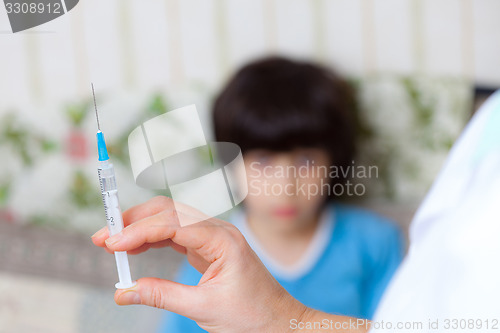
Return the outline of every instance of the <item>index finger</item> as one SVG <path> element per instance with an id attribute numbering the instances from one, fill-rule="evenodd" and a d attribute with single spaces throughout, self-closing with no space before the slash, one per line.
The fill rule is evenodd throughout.
<path id="1" fill-rule="evenodd" d="M 155 215 L 165 210 L 169 209 L 174 209 L 174 205 L 173 200 L 169 198 L 164 196 L 158 196 L 149 200 L 144 203 L 137 205 L 123 212 L 123 216 L 124 226 L 125 227 L 139 220 L 141 220 L 147 217 Z"/>
<path id="2" fill-rule="evenodd" d="M 210 263 L 217 259 L 227 250 L 227 246 L 233 247 L 234 243 L 243 239 L 243 237 L 232 224 L 218 219 L 209 219 L 185 226 L 180 226 L 174 213 L 163 212 L 144 219 L 126 228 L 120 233 L 112 237 L 106 242 L 106 246 L 112 251 L 130 251 L 138 248 L 144 244 L 149 243 L 155 243 L 169 239 L 174 243 L 185 248 L 194 250 L 204 259 Z M 185 214 L 177 211 L 176 214 Z"/>
<path id="3" fill-rule="evenodd" d="M 173 209 L 174 205 L 172 200 L 166 197 L 162 196 L 158 196 L 149 200 L 144 203 L 137 205 L 123 212 L 122 214 L 124 226 L 125 227 L 138 221 L 143 219 L 157 214 L 165 210 L 169 209 Z M 104 226 L 91 237 L 94 244 L 100 247 L 105 247 L 105 240 L 109 238 L 109 234 L 108 227 Z"/>

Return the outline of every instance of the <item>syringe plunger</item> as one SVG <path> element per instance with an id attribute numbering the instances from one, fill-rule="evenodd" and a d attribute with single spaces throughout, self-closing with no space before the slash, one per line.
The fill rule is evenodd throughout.
<path id="1" fill-rule="evenodd" d="M 115 256 L 116 262 L 119 278 L 119 282 L 114 285 L 118 289 L 125 289 L 133 287 L 136 283 L 134 280 L 133 282 L 131 278 L 130 269 L 126 250 L 122 252 L 115 252 Z"/>

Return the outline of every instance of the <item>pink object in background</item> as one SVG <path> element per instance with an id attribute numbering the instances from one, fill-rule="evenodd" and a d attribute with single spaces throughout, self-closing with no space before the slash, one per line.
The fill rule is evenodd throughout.
<path id="1" fill-rule="evenodd" d="M 15 216 L 12 210 L 7 207 L 3 208 L 0 208 L 0 223 L 3 222 L 5 222 L 11 224 L 15 224 L 16 221 Z"/>
<path id="2" fill-rule="evenodd" d="M 86 160 L 89 156 L 87 139 L 83 132 L 77 129 L 73 129 L 69 134 L 67 140 L 66 139 L 67 144 L 65 149 L 67 154 L 72 160 L 81 161 Z"/>

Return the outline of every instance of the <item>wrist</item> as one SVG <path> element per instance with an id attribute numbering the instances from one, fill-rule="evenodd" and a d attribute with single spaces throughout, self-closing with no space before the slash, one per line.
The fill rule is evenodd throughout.
<path id="1" fill-rule="evenodd" d="M 318 311 L 308 307 L 304 306 L 304 307 L 300 315 L 297 319 L 297 320 L 292 323 L 291 321 L 289 324 L 289 330 L 286 332 L 296 332 L 298 327 L 305 324 L 306 323 L 311 323 L 315 321 L 318 321 L 317 317 L 322 313 Z M 303 328 L 298 330 L 305 332 L 309 331 L 309 330 Z"/>
<path id="2" fill-rule="evenodd" d="M 314 311 L 303 304 L 297 300 L 285 291 L 284 290 L 284 294 L 280 298 L 276 307 L 277 312 L 275 318 L 275 320 L 272 325 L 273 328 L 271 332 L 283 333 L 284 332 L 293 332 L 297 331 L 293 327 L 293 322 L 300 322 L 306 320 L 311 316 Z"/>

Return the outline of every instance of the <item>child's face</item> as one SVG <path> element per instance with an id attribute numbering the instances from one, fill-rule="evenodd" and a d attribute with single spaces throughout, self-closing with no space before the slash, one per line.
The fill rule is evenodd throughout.
<path id="1" fill-rule="evenodd" d="M 274 152 L 266 150 L 252 150 L 245 153 L 244 157 L 247 175 L 249 193 L 244 202 L 247 213 L 259 223 L 264 223 L 271 228 L 286 232 L 298 231 L 309 226 L 314 222 L 325 199 L 326 191 L 322 191 L 322 187 L 329 183 L 328 172 L 331 161 L 326 151 L 318 148 L 301 148 L 286 152 Z"/>

